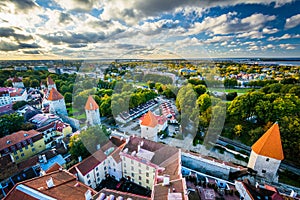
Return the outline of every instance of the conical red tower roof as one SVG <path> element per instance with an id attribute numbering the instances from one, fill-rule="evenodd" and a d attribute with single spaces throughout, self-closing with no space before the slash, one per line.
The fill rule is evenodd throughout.
<path id="1" fill-rule="evenodd" d="M 48 77 L 47 78 L 47 85 L 54 85 L 55 83 L 50 76 Z"/>
<path id="2" fill-rule="evenodd" d="M 283 160 L 285 158 L 284 157 L 281 140 L 280 136 L 279 125 L 276 123 L 274 123 L 263 136 L 254 143 L 252 147 L 252 150 L 259 155 L 260 155 L 272 158 L 279 160 Z"/>
<path id="3" fill-rule="evenodd" d="M 143 116 L 141 124 L 142 125 L 150 127 L 154 127 L 157 126 L 158 122 L 156 116 L 150 111 L 149 111 Z"/>
<path id="4" fill-rule="evenodd" d="M 88 110 L 94 110 L 99 109 L 99 106 L 98 105 L 91 95 L 88 97 L 87 103 L 86 101 L 85 109 Z"/>
<path id="5" fill-rule="evenodd" d="M 48 100 L 53 101 L 59 100 L 65 98 L 54 88 L 53 87 L 50 91 L 48 98 Z"/>

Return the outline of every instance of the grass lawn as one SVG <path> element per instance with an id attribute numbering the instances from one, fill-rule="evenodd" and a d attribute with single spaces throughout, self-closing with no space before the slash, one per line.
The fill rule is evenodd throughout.
<path id="1" fill-rule="evenodd" d="M 247 92 L 252 90 L 252 88 L 232 88 L 234 89 L 226 88 L 207 88 L 211 91 L 224 92 L 228 93 L 231 92 L 243 93 L 247 93 Z"/>

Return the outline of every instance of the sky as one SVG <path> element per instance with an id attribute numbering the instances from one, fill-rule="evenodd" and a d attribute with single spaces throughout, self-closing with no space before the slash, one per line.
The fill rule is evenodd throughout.
<path id="1" fill-rule="evenodd" d="M 154 59 L 169 58 L 181 58 L 185 59 L 198 58 L 266 57 L 300 57 L 300 0 L 0 0 L 0 59 L 95 59 L 138 58 Z"/>

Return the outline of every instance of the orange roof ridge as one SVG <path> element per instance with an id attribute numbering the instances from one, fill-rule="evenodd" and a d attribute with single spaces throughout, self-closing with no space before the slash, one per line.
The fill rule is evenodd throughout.
<path id="1" fill-rule="evenodd" d="M 279 126 L 277 122 L 275 122 L 267 131 L 267 132 L 254 143 L 252 147 L 252 150 L 259 155 L 260 155 L 272 158 L 279 160 L 283 160 L 285 158 L 284 157 L 281 140 L 280 135 Z"/>
<path id="2" fill-rule="evenodd" d="M 141 124 L 142 125 L 151 127 L 155 127 L 158 123 L 156 116 L 149 110 L 143 117 Z"/>
<path id="3" fill-rule="evenodd" d="M 85 109 L 88 110 L 94 110 L 99 109 L 99 106 L 98 105 L 92 96 L 90 95 L 88 98 L 87 103 L 86 101 Z"/>
<path id="4" fill-rule="evenodd" d="M 48 98 L 48 100 L 53 101 L 59 100 L 65 98 L 54 88 L 53 87 L 50 91 Z"/>

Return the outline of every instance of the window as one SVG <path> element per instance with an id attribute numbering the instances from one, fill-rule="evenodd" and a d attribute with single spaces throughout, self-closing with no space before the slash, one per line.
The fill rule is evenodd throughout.
<path id="1" fill-rule="evenodd" d="M 19 156 L 16 156 L 16 160 L 20 159 L 19 158 Z"/>
<path id="2" fill-rule="evenodd" d="M 149 173 L 147 172 L 146 171 L 146 176 L 149 177 Z"/>
<path id="3" fill-rule="evenodd" d="M 91 180 L 88 180 L 88 184 L 90 185 L 91 184 Z"/>
<path id="4" fill-rule="evenodd" d="M 14 151 L 14 155 L 17 155 L 17 153 L 18 152 Z"/>
<path id="5" fill-rule="evenodd" d="M 131 164 L 134 164 L 133 160 L 131 160 Z"/>
<path id="6" fill-rule="evenodd" d="M 100 178 L 97 178 L 97 182 L 100 182 Z"/>
<path id="7" fill-rule="evenodd" d="M 97 178 L 99 175 L 99 173 L 96 173 Z"/>
<path id="8" fill-rule="evenodd" d="M 98 171 L 98 167 L 94 168 L 97 170 L 95 171 Z"/>
<path id="9" fill-rule="evenodd" d="M 124 167 L 126 167 L 126 163 L 124 163 Z"/>
<path id="10" fill-rule="evenodd" d="M 262 170 L 262 173 L 266 173 L 266 170 Z"/>
<path id="11" fill-rule="evenodd" d="M 104 170 L 106 170 L 107 169 L 105 165 Z"/>
<path id="12" fill-rule="evenodd" d="M 131 165 L 131 170 L 134 171 L 134 167 L 132 166 Z"/>
<path id="13" fill-rule="evenodd" d="M 149 170 L 149 166 L 148 167 L 147 165 L 146 170 Z"/>
<path id="14" fill-rule="evenodd" d="M 266 160 L 268 163 L 269 159 L 269 158 L 267 158 Z"/>
<path id="15" fill-rule="evenodd" d="M 25 146 L 25 149 L 28 149 L 28 146 Z"/>
<path id="16" fill-rule="evenodd" d="M 149 179 L 146 179 L 146 183 L 149 184 Z"/>
<path id="17" fill-rule="evenodd" d="M 139 182 L 139 185 L 141 185 L 141 182 Z"/>
<path id="18" fill-rule="evenodd" d="M 18 150 L 21 152 L 23 152 L 23 149 Z"/>
<path id="19" fill-rule="evenodd" d="M 32 152 L 36 151 L 35 150 L 35 148 L 32 148 Z"/>
<path id="20" fill-rule="evenodd" d="M 116 172 L 116 169 L 114 167 L 114 172 Z"/>
<path id="21" fill-rule="evenodd" d="M 21 157 L 24 157 L 25 156 L 23 152 L 21 155 Z"/>
<path id="22" fill-rule="evenodd" d="M 87 178 L 90 178 L 90 175 L 88 173 Z"/>
<path id="23" fill-rule="evenodd" d="M 141 180 L 141 176 L 139 176 L 139 180 Z"/>
<path id="24" fill-rule="evenodd" d="M 138 163 L 138 166 L 141 167 L 141 165 L 142 164 Z"/>
<path id="25" fill-rule="evenodd" d="M 131 173 L 132 177 L 134 177 L 134 173 Z"/>
<path id="26" fill-rule="evenodd" d="M 140 168 L 139 170 L 139 174 L 141 174 L 142 173 Z"/>

